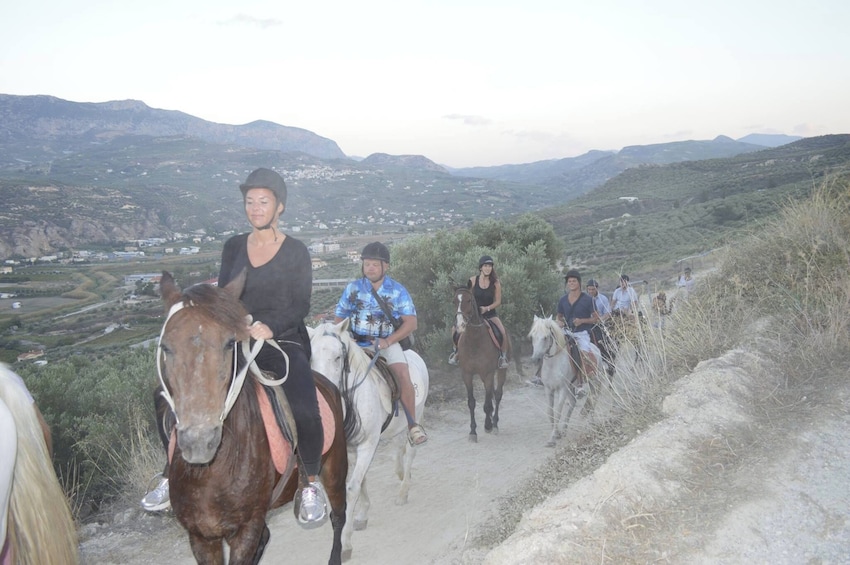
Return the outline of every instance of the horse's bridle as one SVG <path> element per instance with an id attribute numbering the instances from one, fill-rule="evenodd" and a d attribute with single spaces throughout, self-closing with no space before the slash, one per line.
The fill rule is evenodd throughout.
<path id="1" fill-rule="evenodd" d="M 235 344 L 233 351 L 233 375 L 220 417 L 218 422 L 223 422 L 229 413 L 242 389 L 247 372 L 250 369 L 254 377 L 263 384 L 267 386 L 274 386 L 283 384 L 288 377 L 289 362 L 288 356 L 274 340 L 256 340 L 253 347 L 249 347 L 249 339 L 241 341 L 241 348 L 246 362 L 237 373 L 237 352 Z M 175 423 L 179 423 L 179 418 L 175 406 L 174 400 L 165 382 L 162 369 L 165 356 L 162 346 L 162 341 L 167 324 L 174 315 L 185 307 L 194 306 L 194 302 L 181 300 L 172 305 L 163 324 L 157 344 L 157 372 L 162 389 L 160 393 L 170 407 L 175 419 Z M 287 374 L 280 379 L 267 379 L 256 364 L 255 359 L 264 343 L 268 343 L 280 351 L 286 360 Z"/>
<path id="2" fill-rule="evenodd" d="M 568 350 L 566 346 L 562 347 L 557 344 L 557 340 L 553 332 L 554 330 L 550 328 L 548 337 L 551 341 L 550 345 L 548 346 L 544 355 L 545 358 L 551 358 L 556 356 L 562 351 L 566 351 Z M 553 347 L 557 347 L 554 353 L 550 353 Z"/>
<path id="3" fill-rule="evenodd" d="M 374 367 L 378 357 L 377 350 L 361 379 L 357 381 L 350 387 L 345 375 L 351 372 L 351 367 L 348 354 L 349 349 L 347 344 L 343 341 L 339 334 L 327 331 L 322 335 L 333 337 L 339 342 L 342 350 L 343 364 L 341 368 L 341 372 L 339 381 L 341 384 L 340 388 L 350 392 L 355 391 L 365 380 Z"/>
<path id="4" fill-rule="evenodd" d="M 457 290 L 458 304 L 456 314 L 456 325 L 460 334 L 463 330 L 461 326 L 465 325 L 473 327 L 479 327 L 483 326 L 487 323 L 485 318 L 480 313 L 474 297 L 468 289 L 461 288 Z M 470 298 L 475 315 L 475 319 L 479 323 L 472 323 L 471 319 L 467 319 L 467 317 L 462 310 L 463 299 L 459 297 L 462 294 L 468 294 Z"/>

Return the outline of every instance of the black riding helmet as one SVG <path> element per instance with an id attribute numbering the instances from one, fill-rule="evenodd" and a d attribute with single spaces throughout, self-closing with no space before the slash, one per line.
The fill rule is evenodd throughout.
<path id="1" fill-rule="evenodd" d="M 581 285 L 581 276 L 578 270 L 574 269 L 569 269 L 571 270 L 568 270 L 564 277 L 565 284 L 569 278 L 575 278 L 578 280 L 580 287 Z"/>
<path id="2" fill-rule="evenodd" d="M 483 265 L 487 264 L 494 265 L 494 261 L 492 257 L 488 255 L 483 255 L 479 260 L 479 270 Z"/>
<path id="3" fill-rule="evenodd" d="M 594 279 L 589 279 L 586 286 L 589 287 L 593 286 L 594 287 L 598 288 L 598 282 Z"/>
<path id="4" fill-rule="evenodd" d="M 388 264 L 390 263 L 390 253 L 387 247 L 380 242 L 376 241 L 366 245 L 361 252 L 361 260 L 370 259 L 380 260 Z"/>
<path id="5" fill-rule="evenodd" d="M 279 203 L 286 205 L 287 193 L 287 189 L 283 178 L 275 171 L 265 168 L 258 168 L 251 173 L 246 180 L 240 187 L 244 198 L 248 190 L 255 188 L 265 188 L 271 190 L 275 195 Z"/>

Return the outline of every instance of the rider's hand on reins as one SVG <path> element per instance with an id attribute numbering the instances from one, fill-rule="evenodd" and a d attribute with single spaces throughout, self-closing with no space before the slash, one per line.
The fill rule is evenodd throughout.
<path id="1" fill-rule="evenodd" d="M 249 326 L 249 332 L 252 339 L 259 340 L 267 340 L 272 338 L 274 334 L 270 328 L 265 324 L 261 322 L 257 321 Z"/>

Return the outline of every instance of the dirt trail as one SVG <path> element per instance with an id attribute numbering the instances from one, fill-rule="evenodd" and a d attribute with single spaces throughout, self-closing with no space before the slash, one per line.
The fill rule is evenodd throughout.
<path id="1" fill-rule="evenodd" d="M 354 533 L 351 565 L 391 563 L 488 565 L 602 563 L 716 563 L 827 564 L 850 563 L 850 384 L 845 382 L 819 400 L 804 398 L 805 409 L 787 410 L 766 421 L 753 416 L 759 388 L 754 377 L 766 361 L 744 351 L 735 351 L 705 363 L 676 383 L 663 405 L 664 417 L 610 457 L 600 468 L 533 508 L 529 507 L 515 532 L 496 549 L 474 548 L 471 539 L 489 527 L 502 495 L 519 492 L 555 451 L 543 447 L 549 435 L 543 388 L 521 384 L 513 371 L 503 399 L 499 435 L 483 434 L 482 391 L 477 383 L 479 444 L 468 443 L 468 413 L 464 395 L 448 395 L 455 400 L 429 408 L 425 422 L 432 439 L 416 455 L 409 504 L 396 507 L 393 502 L 398 485 L 389 450 L 382 446 L 367 477 L 373 502 L 368 529 Z M 92 533 L 82 545 L 83 563 L 103 564 L 193 563 L 186 536 L 169 517 L 147 516 L 132 507 L 117 517 L 120 524 Z M 272 535 L 263 564 L 326 564 L 332 535 L 330 526 L 307 532 L 295 525 L 291 503 L 268 517 Z M 576 411 L 560 447 L 574 442 L 588 421 Z M 597 400 L 594 419 L 606 412 L 605 396 Z"/>
<path id="2" fill-rule="evenodd" d="M 468 442 L 469 420 L 465 397 L 427 409 L 425 422 L 431 440 L 418 451 L 413 467 L 413 482 L 407 506 L 395 506 L 394 500 L 398 487 L 390 446 L 380 447 L 367 477 L 372 504 L 368 528 L 354 533 L 351 565 L 391 563 L 452 563 L 463 553 L 467 536 L 492 511 L 499 496 L 513 489 L 554 451 L 544 446 L 549 436 L 543 389 L 523 383 L 512 373 L 503 398 L 498 435 L 484 433 L 483 428 L 483 390 L 477 381 L 477 414 L 479 441 L 475 444 Z M 101 531 L 81 545 L 85 563 L 136 565 L 166 562 L 181 565 L 194 563 L 186 536 L 172 518 L 142 515 L 130 508 L 127 528 L 113 528 L 112 532 Z M 327 563 L 333 532 L 328 524 L 317 530 L 303 530 L 294 521 L 291 503 L 270 514 L 268 522 L 272 535 L 262 563 L 269 564 L 296 563 L 305 565 Z M 577 415 L 572 421 L 579 426 L 582 418 Z"/>

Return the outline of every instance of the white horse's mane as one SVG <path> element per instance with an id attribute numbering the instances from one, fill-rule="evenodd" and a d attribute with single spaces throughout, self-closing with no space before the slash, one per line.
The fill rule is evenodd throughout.
<path id="1" fill-rule="evenodd" d="M 532 326 L 528 335 L 529 338 L 544 337 L 546 333 L 550 334 L 553 338 L 558 348 L 563 348 L 567 345 L 563 331 L 556 321 L 550 316 L 543 318 L 535 315 Z"/>
<path id="2" fill-rule="evenodd" d="M 339 324 L 335 324 L 331 322 L 325 322 L 316 327 L 313 331 L 318 335 L 334 335 L 338 337 L 344 345 L 347 351 L 347 357 L 350 369 L 352 374 L 365 374 L 371 361 L 369 357 L 361 347 L 355 342 L 347 328 L 347 320 Z"/>

